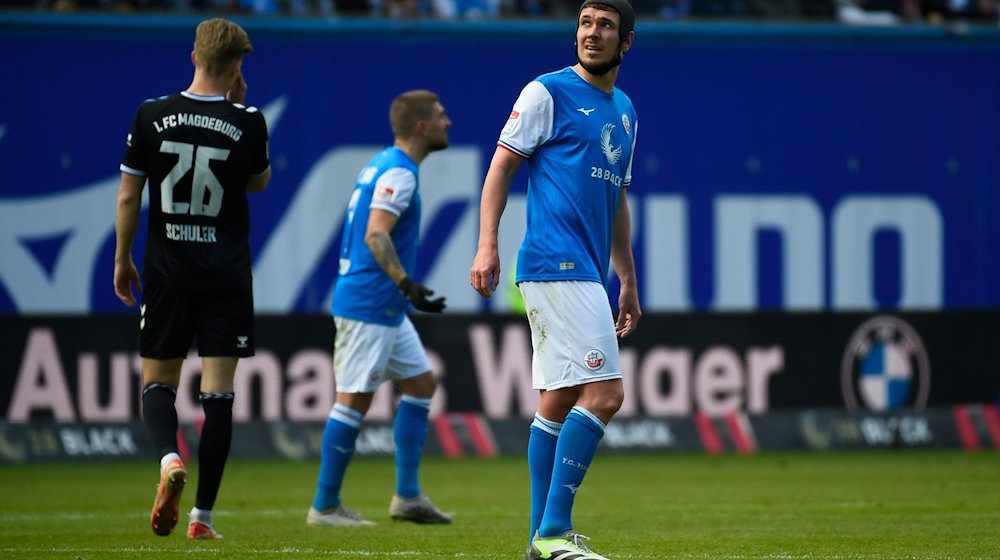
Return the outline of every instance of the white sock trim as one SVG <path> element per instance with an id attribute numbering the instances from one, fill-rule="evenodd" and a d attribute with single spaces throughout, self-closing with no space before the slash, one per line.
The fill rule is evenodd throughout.
<path id="1" fill-rule="evenodd" d="M 160 461 L 160 470 L 161 474 L 165 471 L 167 467 L 171 462 L 175 460 L 180 461 L 181 459 L 178 453 L 171 452 L 163 456 Z"/>

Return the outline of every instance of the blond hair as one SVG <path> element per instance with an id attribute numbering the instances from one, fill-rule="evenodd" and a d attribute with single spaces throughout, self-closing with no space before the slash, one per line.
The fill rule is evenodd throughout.
<path id="1" fill-rule="evenodd" d="M 252 51 L 252 46 L 246 32 L 237 23 L 221 18 L 214 18 L 202 22 L 197 28 L 194 46 L 196 63 L 210 76 L 219 76 L 226 72 L 231 65 L 241 59 Z"/>
<path id="2" fill-rule="evenodd" d="M 408 139 L 414 135 L 417 122 L 430 119 L 434 114 L 434 107 L 440 98 L 434 93 L 428 90 L 411 90 L 403 93 L 396 97 L 390 108 L 389 117 L 393 132 L 396 138 L 403 139 Z"/>

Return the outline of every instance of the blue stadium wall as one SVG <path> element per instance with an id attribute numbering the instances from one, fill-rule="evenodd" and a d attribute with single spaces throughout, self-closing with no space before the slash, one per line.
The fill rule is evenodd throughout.
<path id="1" fill-rule="evenodd" d="M 641 293 L 645 311 L 835 311 L 992 309 L 1000 305 L 1000 223 L 993 214 L 1000 205 L 1000 31 L 909 27 L 878 29 L 770 24 L 676 25 L 639 22 L 634 49 L 627 55 L 619 82 L 638 108 L 638 147 L 630 192 Z M 268 191 L 252 198 L 252 241 L 260 313 L 322 312 L 329 302 L 344 211 L 355 176 L 366 157 L 391 140 L 386 109 L 394 96 L 407 89 L 429 88 L 440 94 L 453 122 L 450 150 L 428 158 L 422 175 L 425 209 L 422 279 L 449 298 L 449 309 L 471 313 L 508 310 L 505 294 L 485 303 L 467 287 L 467 270 L 475 251 L 479 192 L 498 134 L 521 87 L 536 75 L 573 63 L 572 22 L 493 23 L 246 20 L 256 51 L 244 62 L 250 102 L 263 110 L 269 121 L 274 178 Z M 0 14 L 0 71 L 8 83 L 0 92 L 0 314 L 126 312 L 111 290 L 114 204 L 120 158 L 135 109 L 144 99 L 177 91 L 189 84 L 194 18 Z M 512 263 L 523 226 L 524 172 L 515 181 L 500 237 L 503 263 Z M 141 263 L 143 231 L 135 255 Z"/>
<path id="2" fill-rule="evenodd" d="M 1000 31 L 984 28 L 657 24 L 642 21 L 619 81 L 639 109 L 638 147 L 630 192 L 639 283 L 645 316 L 637 334 L 621 342 L 627 399 L 602 445 L 620 451 L 751 452 L 788 449 L 1000 448 L 1000 311 L 1000 222 L 993 217 L 1000 201 Z M 522 453 L 537 394 L 530 387 L 530 340 L 524 318 L 511 314 L 505 287 L 488 303 L 467 287 L 468 269 L 476 249 L 479 192 L 498 134 L 522 86 L 538 74 L 572 64 L 572 22 L 470 23 L 245 19 L 256 49 L 244 64 L 250 103 L 261 109 L 269 122 L 274 178 L 267 192 L 250 197 L 259 342 L 256 357 L 240 361 L 234 456 L 314 457 L 333 394 L 329 305 L 344 214 L 355 176 L 368 157 L 391 140 L 386 111 L 395 94 L 424 87 L 439 92 L 452 120 L 451 148 L 428 158 L 420 170 L 425 213 L 420 279 L 448 297 L 449 314 L 415 317 L 442 388 L 435 399 L 428 451 L 450 456 Z M 118 166 L 135 109 L 145 99 L 178 91 L 189 84 L 194 18 L 0 14 L 0 154 L 0 462 L 152 457 L 138 411 L 137 313 L 116 301 L 111 287 Z M 368 416 L 358 452 L 391 454 L 392 388 L 384 386 Z M 524 226 L 525 178 L 523 171 L 513 185 L 500 235 L 502 264 L 511 266 Z M 185 360 L 179 404 L 185 454 L 196 441 L 200 412 L 192 395 L 200 371 L 198 359 Z M 136 262 L 142 258 L 145 229 L 137 237 Z"/>

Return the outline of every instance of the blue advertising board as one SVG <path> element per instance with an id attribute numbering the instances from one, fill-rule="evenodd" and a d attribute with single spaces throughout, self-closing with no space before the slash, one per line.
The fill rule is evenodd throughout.
<path id="1" fill-rule="evenodd" d="M 630 196 L 635 251 L 643 311 L 729 311 L 918 310 L 996 308 L 1000 303 L 1000 224 L 992 214 L 1000 205 L 1000 32 L 987 29 L 956 35 L 939 28 L 854 29 L 831 26 L 739 25 L 672 25 L 641 22 L 617 83 L 635 102 L 640 123 Z M 479 192 L 499 133 L 521 88 L 536 75 L 573 64 L 573 23 L 483 23 L 242 19 L 256 48 L 243 65 L 249 88 L 247 102 L 260 108 L 268 119 L 273 179 L 267 191 L 251 197 L 256 309 L 263 313 L 322 312 L 329 306 L 344 213 L 356 175 L 369 156 L 392 140 L 386 112 L 392 99 L 406 89 L 427 88 L 438 92 L 452 120 L 451 147 L 428 158 L 421 169 L 424 215 L 420 279 L 448 298 L 450 311 L 507 311 L 506 272 L 498 297 L 486 302 L 468 287 L 468 270 L 476 249 Z M 0 73 L 8 79 L 0 98 L 0 314 L 127 312 L 113 294 L 114 215 L 119 163 L 134 111 L 143 100 L 186 88 L 192 71 L 189 55 L 197 18 L 9 15 L 0 18 Z M 510 268 L 523 230 L 526 183 L 523 169 L 513 184 L 500 235 L 502 265 Z M 145 232 L 141 228 L 134 257 L 141 263 Z"/>

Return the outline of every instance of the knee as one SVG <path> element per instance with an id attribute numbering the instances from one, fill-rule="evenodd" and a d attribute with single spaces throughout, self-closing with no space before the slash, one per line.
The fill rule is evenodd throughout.
<path id="1" fill-rule="evenodd" d="M 616 414 L 623 404 L 624 398 L 624 392 L 622 384 L 620 383 L 603 383 L 595 384 L 595 387 L 589 388 L 577 404 L 585 408 L 593 413 L 607 423 Z"/>
<path id="2" fill-rule="evenodd" d="M 437 383 L 432 373 L 427 371 L 427 373 L 405 380 L 399 383 L 400 387 L 405 394 L 418 398 L 432 398 L 437 388 Z"/>

